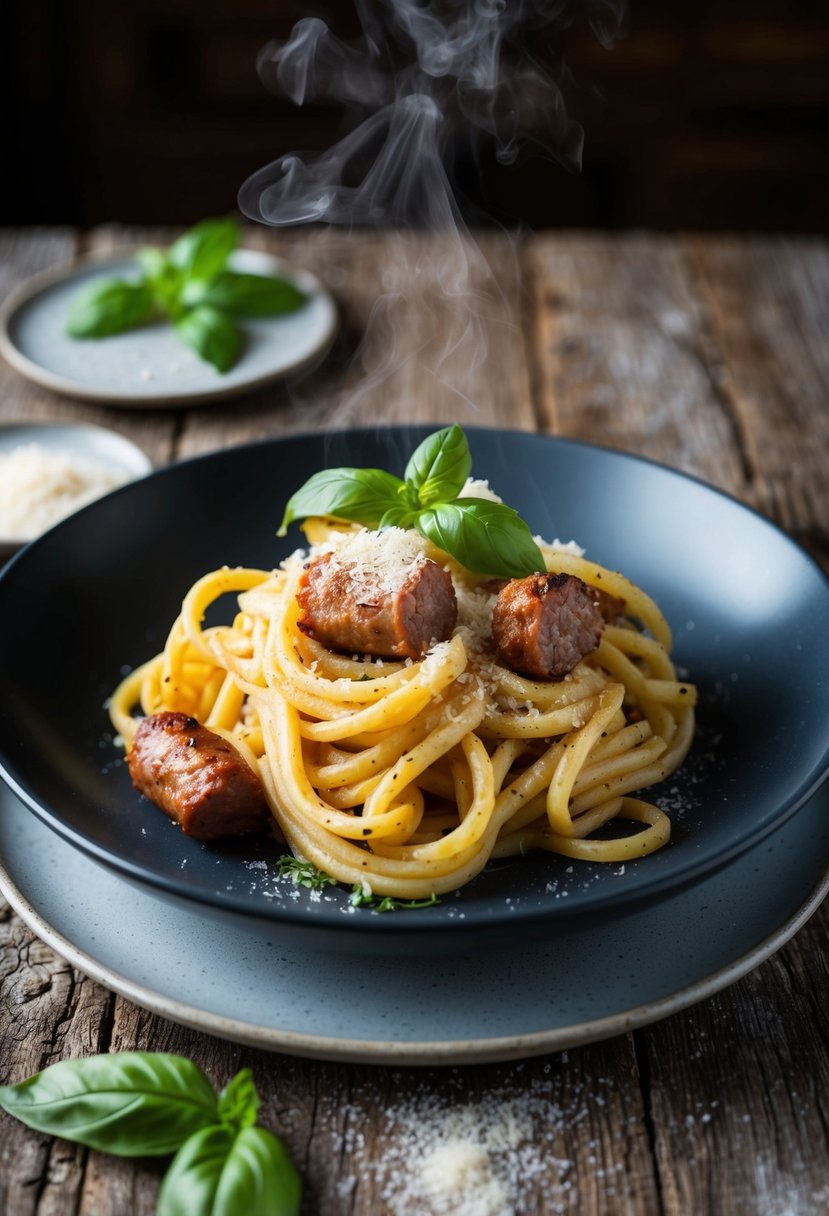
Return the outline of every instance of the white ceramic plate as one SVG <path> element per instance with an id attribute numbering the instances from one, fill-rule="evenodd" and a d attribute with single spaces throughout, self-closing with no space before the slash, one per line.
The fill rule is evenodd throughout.
<path id="1" fill-rule="evenodd" d="M 77 340 L 66 336 L 65 329 L 71 302 L 79 290 L 97 278 L 113 276 L 131 279 L 139 272 L 129 251 L 85 257 L 69 265 L 51 268 L 31 278 L 10 295 L 0 311 L 0 351 L 18 371 L 47 388 L 66 395 L 124 406 L 187 405 L 215 401 L 250 391 L 312 367 L 328 351 L 337 329 L 337 310 L 332 297 L 312 273 L 294 268 L 263 252 L 240 249 L 230 260 L 235 269 L 251 273 L 278 274 L 296 284 L 308 297 L 301 309 L 287 316 L 243 321 L 247 346 L 236 365 L 223 375 L 179 342 L 169 325 L 160 323 L 99 340 Z"/>
<path id="2" fill-rule="evenodd" d="M 587 924 L 563 921 L 545 943 L 437 957 L 417 957 L 404 950 L 395 956 L 366 958 L 341 950 L 324 953 L 292 946 L 278 923 L 157 896 L 98 865 L 51 831 L 0 784 L 0 890 L 35 933 L 71 963 L 111 989 L 164 1017 L 237 1042 L 299 1055 L 374 1063 L 457 1064 L 525 1057 L 611 1037 L 681 1010 L 734 982 L 781 947 L 817 908 L 829 887 L 829 788 L 825 786 L 778 830 L 716 874 L 641 911 L 621 915 L 613 910 Z"/>

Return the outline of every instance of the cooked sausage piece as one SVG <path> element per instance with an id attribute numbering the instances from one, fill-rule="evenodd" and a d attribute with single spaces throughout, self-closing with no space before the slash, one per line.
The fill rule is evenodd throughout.
<path id="1" fill-rule="evenodd" d="M 511 580 L 500 592 L 493 608 L 492 633 L 499 659 L 512 669 L 535 679 L 561 679 L 598 645 L 604 625 L 604 619 L 593 592 L 583 581 L 571 575 L 538 573 L 522 579 Z"/>
<path id="2" fill-rule="evenodd" d="M 387 658 L 419 658 L 434 642 L 447 640 L 457 621 L 457 603 L 451 576 L 439 564 L 427 559 L 401 572 L 401 578 L 390 584 L 375 572 L 336 561 L 335 555 L 326 554 L 308 563 L 296 595 L 300 606 L 299 628 L 328 648 L 341 652 L 366 654 Z"/>
<path id="3" fill-rule="evenodd" d="M 204 841 L 241 834 L 263 828 L 268 820 L 267 806 L 259 779 L 232 745 L 188 715 L 178 712 L 161 712 L 144 719 L 137 731 L 127 757 L 133 785 L 180 825 L 185 834 Z"/>
<path id="4" fill-rule="evenodd" d="M 590 594 L 600 611 L 605 622 L 609 624 L 613 624 L 624 616 L 626 608 L 625 600 L 594 586 L 588 586 Z"/>

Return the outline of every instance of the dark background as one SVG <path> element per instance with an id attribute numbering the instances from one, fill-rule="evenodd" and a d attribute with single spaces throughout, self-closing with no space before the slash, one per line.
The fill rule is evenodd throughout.
<path id="1" fill-rule="evenodd" d="M 287 150 L 328 148 L 337 138 L 341 116 L 336 107 L 299 108 L 266 92 L 256 74 L 256 52 L 272 38 L 285 38 L 300 15 L 323 14 L 340 34 L 356 29 L 352 5 L 342 0 L 300 3 L 271 0 L 73 0 L 7 0 L 0 12 L 0 51 L 6 157 L 0 196 L 0 222 L 92 224 L 104 221 L 185 223 L 231 210 L 244 177 Z M 585 127 L 584 171 L 577 176 L 536 155 L 505 171 L 486 158 L 480 182 L 461 164 L 462 181 L 485 210 L 516 217 L 535 227 L 585 226 L 825 232 L 829 207 L 829 0 L 807 0 L 673 4 L 670 0 L 631 0 L 625 34 L 609 52 L 585 29 L 572 28 L 562 40 L 572 82 L 566 89 L 568 109 Z"/>

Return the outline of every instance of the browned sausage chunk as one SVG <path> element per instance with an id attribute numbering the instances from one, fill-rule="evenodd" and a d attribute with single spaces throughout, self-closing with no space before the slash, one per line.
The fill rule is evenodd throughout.
<path id="1" fill-rule="evenodd" d="M 451 634 L 457 620 L 457 605 L 451 575 L 435 562 L 425 559 L 412 569 L 403 570 L 397 584 L 385 585 L 377 574 L 337 562 L 332 554 L 327 554 L 310 562 L 303 575 L 297 597 L 300 607 L 299 628 L 328 648 L 338 651 L 390 658 L 419 658 L 433 642 L 446 640 Z"/>
<path id="2" fill-rule="evenodd" d="M 259 779 L 237 751 L 221 737 L 184 713 L 162 712 L 146 718 L 138 728 L 127 758 L 133 785 L 180 825 L 185 834 L 204 841 L 240 834 L 263 828 L 268 820 L 267 806 Z"/>
<path id="3" fill-rule="evenodd" d="M 556 679 L 565 676 L 583 658 L 597 647 L 605 623 L 591 587 L 572 575 L 538 573 L 522 579 L 511 580 L 500 593 L 493 608 L 492 631 L 499 659 L 513 670 L 536 679 Z"/>
<path id="4" fill-rule="evenodd" d="M 626 603 L 624 599 L 591 585 L 588 589 L 590 594 L 600 611 L 605 622 L 612 625 L 625 615 Z"/>

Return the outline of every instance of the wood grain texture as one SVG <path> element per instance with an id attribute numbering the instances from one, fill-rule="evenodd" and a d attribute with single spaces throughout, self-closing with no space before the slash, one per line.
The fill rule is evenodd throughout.
<path id="1" fill-rule="evenodd" d="M 829 1120 L 829 968 L 826 949 L 829 914 L 825 904 L 788 947 L 732 988 L 638 1036 L 645 1058 L 665 1212 L 671 1216 L 741 1216 L 745 1213 L 817 1213 L 829 1210 L 829 1175 L 825 1150 Z"/>
<path id="2" fill-rule="evenodd" d="M 829 351 L 826 339 L 829 312 L 829 251 L 822 242 L 763 238 L 687 240 L 684 244 L 718 354 L 717 377 L 723 399 L 728 403 L 744 456 L 747 476 L 744 498 L 769 515 L 826 563 L 829 559 L 826 541 L 829 523 Z"/>
<path id="3" fill-rule="evenodd" d="M 827 533 L 829 249 L 817 241 L 581 234 L 539 237 L 519 244 L 491 237 L 484 243 L 488 267 L 467 247 L 471 263 L 458 267 L 441 244 L 418 234 L 384 236 L 255 231 L 247 239 L 320 273 L 339 297 L 344 325 L 333 351 L 308 378 L 218 407 L 179 411 L 112 410 L 51 397 L 0 364 L 0 417 L 85 417 L 133 437 L 158 461 L 270 435 L 405 420 L 537 428 L 643 453 L 701 476 L 767 512 L 822 558 L 829 557 Z M 221 1086 L 242 1066 L 251 1065 L 263 1100 L 261 1120 L 284 1138 L 306 1182 L 303 1216 L 426 1216 L 417 1198 L 417 1172 L 437 1136 L 450 1136 L 469 1114 L 505 1136 L 504 1176 L 514 1179 L 511 1216 L 800 1216 L 829 1210 L 829 963 L 826 950 L 829 910 L 825 906 L 788 946 L 752 974 L 719 995 L 652 1027 L 601 1044 L 521 1063 L 451 1069 L 396 1069 L 306 1061 L 242 1048 L 164 1021 L 89 981 L 51 953 L 7 908 L 0 922 L 0 1081 L 16 1081 L 57 1059 L 111 1050 L 170 1050 L 190 1056 Z M 163 1163 L 112 1159 L 33 1134 L 4 1115 L 0 1119 L 0 1212 L 7 1216 L 152 1216 Z M 67 232 L 28 232 L 0 237 L 2 289 L 77 249 L 168 239 L 171 233 L 108 228 L 79 237 Z M 445 305 L 445 286 L 457 288 L 456 308 Z"/>
<path id="4" fill-rule="evenodd" d="M 706 318 L 680 246 L 668 237 L 634 234 L 619 237 L 588 235 L 540 238 L 531 248 L 531 278 L 535 329 L 534 360 L 542 429 L 642 454 L 701 476 L 739 495 L 746 483 L 738 433 L 721 400 Z"/>

